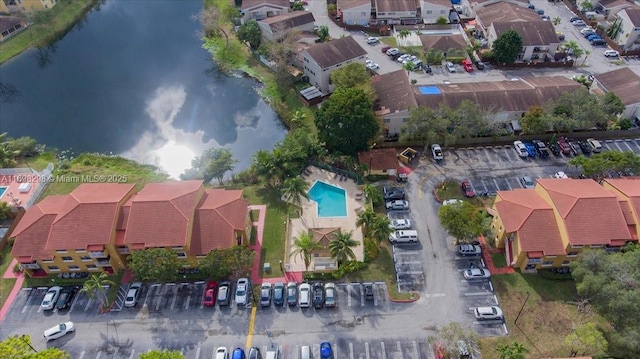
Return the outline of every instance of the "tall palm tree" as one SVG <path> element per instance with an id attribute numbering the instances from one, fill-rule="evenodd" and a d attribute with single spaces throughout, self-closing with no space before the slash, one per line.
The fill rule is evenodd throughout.
<path id="1" fill-rule="evenodd" d="M 377 188 L 374 186 L 370 184 L 365 184 L 363 188 L 363 192 L 370 204 L 373 205 L 373 199 L 378 192 Z"/>
<path id="2" fill-rule="evenodd" d="M 281 191 L 284 198 L 295 205 L 300 208 L 302 214 L 302 208 L 301 206 L 302 198 L 307 198 L 308 200 L 308 195 L 307 191 L 309 187 L 309 183 L 299 176 L 298 177 L 286 179 L 283 184 Z"/>
<path id="3" fill-rule="evenodd" d="M 410 37 L 411 32 L 408 30 L 401 30 L 400 32 L 399 30 L 398 36 L 401 40 L 405 40 L 409 35 Z"/>
<path id="4" fill-rule="evenodd" d="M 369 231 L 377 216 L 375 212 L 374 213 L 372 209 L 368 208 L 364 211 L 358 213 L 358 217 L 356 223 L 356 227 L 362 227 L 364 236 L 369 236 Z"/>
<path id="5" fill-rule="evenodd" d="M 356 258 L 352 248 L 360 244 L 352 238 L 352 232 L 345 233 L 340 230 L 334 235 L 335 237 L 333 240 L 329 242 L 329 247 L 332 258 L 335 258 L 338 262 L 338 264 L 342 263 L 350 259 L 355 260 Z"/>
<path id="6" fill-rule="evenodd" d="M 108 275 L 106 272 L 102 272 L 99 274 L 94 274 L 88 279 L 84 282 L 83 287 L 80 291 L 82 292 L 86 292 L 89 298 L 93 299 L 97 295 L 102 307 L 105 307 L 109 305 L 108 296 L 107 298 L 106 292 L 103 286 L 108 285 L 116 285 L 112 280 L 107 279 Z"/>
<path id="7" fill-rule="evenodd" d="M 308 271 L 309 265 L 311 264 L 311 260 L 313 251 L 321 248 L 321 245 L 318 243 L 313 241 L 313 237 L 310 233 L 306 232 L 301 232 L 297 238 L 295 236 L 294 239 L 293 244 L 296 248 L 291 252 L 290 256 L 299 256 L 304 261 L 305 267 L 305 271 Z"/>
<path id="8" fill-rule="evenodd" d="M 391 220 L 386 216 L 382 216 L 378 215 L 375 219 L 371 225 L 369 233 L 370 237 L 375 240 L 380 244 L 389 238 L 390 234 L 394 231 L 391 227 Z"/>
<path id="9" fill-rule="evenodd" d="M 554 26 L 558 26 L 561 22 L 562 21 L 561 17 L 556 17 L 552 19 L 552 22 Z"/>

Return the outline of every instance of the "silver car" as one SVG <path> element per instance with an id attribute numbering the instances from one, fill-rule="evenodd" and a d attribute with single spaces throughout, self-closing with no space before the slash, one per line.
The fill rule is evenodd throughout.
<path id="1" fill-rule="evenodd" d="M 495 306 L 488 306 L 486 307 L 476 307 L 474 311 L 474 315 L 476 319 L 481 320 L 495 320 L 503 318 L 503 312 L 499 307 Z"/>
<path id="2" fill-rule="evenodd" d="M 140 291 L 142 286 L 142 282 L 133 282 L 129 288 L 124 304 L 125 307 L 134 307 L 137 303 L 138 299 L 140 295 Z"/>
<path id="3" fill-rule="evenodd" d="M 452 73 L 456 72 L 456 70 L 455 65 L 451 62 L 446 62 L 446 67 L 448 71 L 448 72 Z"/>
<path id="4" fill-rule="evenodd" d="M 407 219 L 395 219 L 391 221 L 391 228 L 395 230 L 402 230 L 411 229 L 411 221 Z"/>
<path id="5" fill-rule="evenodd" d="M 336 285 L 333 283 L 327 283 L 324 285 L 325 297 L 325 307 L 335 307 L 337 304 L 337 294 Z"/>
<path id="6" fill-rule="evenodd" d="M 489 279 L 491 274 L 490 273 L 487 268 L 472 268 L 464 271 L 463 274 L 464 278 L 468 280 L 480 280 Z"/>
<path id="7" fill-rule="evenodd" d="M 237 280 L 237 281 L 235 297 L 235 301 L 238 306 L 245 305 L 247 304 L 248 293 L 251 289 L 250 287 L 249 280 L 246 278 L 241 278 Z"/>
<path id="8" fill-rule="evenodd" d="M 54 286 L 50 288 L 49 288 L 46 293 L 41 303 L 41 308 L 44 310 L 51 310 L 53 309 L 62 289 L 62 288 L 58 286 Z"/>

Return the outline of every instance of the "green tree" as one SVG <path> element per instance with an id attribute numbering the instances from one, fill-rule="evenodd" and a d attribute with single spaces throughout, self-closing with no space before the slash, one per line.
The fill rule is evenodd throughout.
<path id="1" fill-rule="evenodd" d="M 444 138 L 443 143 L 448 144 L 447 138 L 455 137 L 456 138 L 466 138 L 491 135 L 492 128 L 487 120 L 491 115 L 478 104 L 469 100 L 463 100 L 457 108 L 453 110 L 444 105 L 439 108 L 439 116 L 443 119 L 439 126 L 443 126 L 448 123 L 446 131 L 440 128 L 440 137 Z"/>
<path id="2" fill-rule="evenodd" d="M 570 348 L 570 356 L 582 355 L 583 356 L 589 355 L 593 356 L 606 354 L 608 346 L 608 344 L 602 332 L 597 327 L 595 323 L 590 322 L 580 326 L 572 333 L 565 338 L 565 345 Z"/>
<path id="3" fill-rule="evenodd" d="M 567 52 L 570 54 L 575 58 L 579 58 L 584 55 L 584 51 L 580 46 L 575 40 L 571 40 L 567 42 L 562 46 L 567 50 Z M 574 66 L 576 62 L 574 60 Z"/>
<path id="4" fill-rule="evenodd" d="M 586 12 L 586 11 L 590 11 L 594 9 L 594 7 L 590 0 L 585 0 L 580 3 L 580 5 L 581 9 Z"/>
<path id="5" fill-rule="evenodd" d="M 129 267 L 136 277 L 144 281 L 161 281 L 161 282 L 173 280 L 177 277 L 177 271 L 182 267 L 182 263 L 178 258 L 178 254 L 172 250 L 163 248 L 148 248 L 146 249 L 133 251 L 129 258 Z"/>
<path id="6" fill-rule="evenodd" d="M 411 61 L 407 61 L 407 62 L 403 64 L 403 69 L 407 71 L 407 75 L 409 75 L 415 68 L 415 64 Z"/>
<path id="7" fill-rule="evenodd" d="M 4 168 L 15 167 L 17 163 L 16 162 L 16 157 L 20 155 L 19 151 L 12 148 L 12 140 L 8 138 L 7 132 L 5 132 L 0 134 L 0 168 Z"/>
<path id="8" fill-rule="evenodd" d="M 601 99 L 601 105 L 602 103 L 604 113 L 614 117 L 623 113 L 625 109 L 625 105 L 623 104 L 621 100 L 615 93 L 611 92 L 607 92 Z"/>
<path id="9" fill-rule="evenodd" d="M 375 240 L 379 245 L 385 241 L 389 239 L 390 234 L 394 231 L 391 227 L 391 221 L 388 216 L 377 215 L 375 219 L 371 225 L 370 233 L 370 237 Z"/>
<path id="10" fill-rule="evenodd" d="M 289 178 L 284 181 L 283 186 L 281 190 L 283 197 L 288 201 L 292 203 L 296 206 L 302 211 L 301 204 L 303 198 L 309 199 L 307 191 L 309 187 L 309 183 L 301 177 L 298 176 L 293 178 Z"/>
<path id="11" fill-rule="evenodd" d="M 290 120 L 290 127 L 293 128 L 307 128 L 308 126 L 307 122 L 306 121 L 307 117 L 306 113 L 303 112 L 299 110 L 296 110 L 293 114 Z"/>
<path id="12" fill-rule="evenodd" d="M 521 127 L 524 134 L 543 134 L 550 130 L 552 125 L 549 117 L 545 116 L 544 109 L 539 106 L 531 106 L 527 112 L 519 121 Z"/>
<path id="13" fill-rule="evenodd" d="M 509 30 L 497 36 L 499 37 L 494 42 L 492 47 L 494 59 L 500 63 L 513 64 L 522 50 L 523 42 L 522 38 L 515 30 Z"/>
<path id="14" fill-rule="evenodd" d="M 463 203 L 442 206 L 438 212 L 438 216 L 443 227 L 448 233 L 456 239 L 458 243 L 466 243 L 477 240 L 478 236 L 484 232 L 481 224 L 482 220 L 481 216 L 479 216 L 476 208 L 470 203 L 466 201 L 461 202 Z"/>
<path id="15" fill-rule="evenodd" d="M 401 30 L 399 31 L 397 36 L 399 39 L 404 41 L 405 39 L 411 35 L 411 33 L 410 31 L 405 29 L 406 30 Z"/>
<path id="16" fill-rule="evenodd" d="M 249 274 L 255 258 L 255 252 L 244 245 L 235 245 L 231 247 L 223 249 L 214 249 L 206 255 L 199 268 L 209 277 L 215 280 L 227 278 L 237 279 L 245 276 Z"/>
<path id="17" fill-rule="evenodd" d="M 142 353 L 139 355 L 139 359 L 183 359 L 185 358 L 180 351 L 172 351 L 166 349 L 162 350 L 154 350 L 147 352 Z"/>
<path id="18" fill-rule="evenodd" d="M 606 124 L 608 119 L 599 100 L 596 96 L 590 94 L 586 88 L 580 88 L 574 91 L 564 93 L 554 101 L 551 101 L 546 105 L 545 112 L 550 115 L 558 117 L 559 121 L 554 123 L 554 130 L 563 132 L 581 129 L 589 129 L 600 124 Z"/>
<path id="19" fill-rule="evenodd" d="M 235 165 L 238 161 L 234 159 L 230 149 L 224 148 L 208 148 L 201 156 L 197 157 L 192 160 L 192 168 L 180 177 L 183 179 L 203 179 L 206 183 L 210 183 L 215 177 L 221 185 L 225 173 L 234 169 Z"/>
<path id="20" fill-rule="evenodd" d="M 336 259 L 339 264 L 343 263 L 349 260 L 355 260 L 356 258 L 355 254 L 352 248 L 358 246 L 359 243 L 352 238 L 352 232 L 343 232 L 340 230 L 334 234 L 334 239 L 329 242 L 329 248 L 332 258 Z"/>
<path id="21" fill-rule="evenodd" d="M 24 136 L 19 138 L 13 139 L 8 139 L 7 144 L 10 150 L 18 153 L 22 157 L 32 157 L 38 155 L 38 145 L 35 139 L 30 137 Z"/>
<path id="22" fill-rule="evenodd" d="M 368 142 L 378 133 L 379 124 L 372 110 L 372 102 L 361 89 L 353 88 L 337 88 L 328 101 L 324 102 L 322 107 L 316 113 L 315 123 L 318 130 L 318 137 L 320 141 L 325 143 L 326 148 L 331 151 L 337 151 L 345 155 L 354 155 L 358 152 L 368 148 Z"/>
<path id="23" fill-rule="evenodd" d="M 640 286 L 636 284 L 640 282 L 640 250 L 627 250 L 616 253 L 607 253 L 602 250 L 584 250 L 577 261 L 571 262 L 571 272 L 576 284 L 577 293 L 581 298 L 585 298 L 596 310 L 610 322 L 612 329 L 608 334 L 609 344 L 609 354 L 613 357 L 640 357 L 640 323 L 637 319 L 640 312 Z M 582 330 L 589 331 L 588 327 Z M 610 298 L 615 298 L 614 302 Z"/>
<path id="24" fill-rule="evenodd" d="M 324 25 L 322 25 L 318 28 L 317 33 L 320 42 L 326 42 L 330 39 L 330 35 L 328 26 Z"/>
<path id="25" fill-rule="evenodd" d="M 425 59 L 427 63 L 432 65 L 437 64 L 441 64 L 441 63 L 443 59 L 443 53 L 433 48 L 431 48 L 424 53 Z"/>
<path id="26" fill-rule="evenodd" d="M 225 15 L 221 12 L 220 7 L 213 4 L 209 4 L 204 6 L 200 13 L 197 16 L 204 30 L 204 36 L 210 38 L 215 38 L 224 37 L 225 41 L 225 48 L 227 48 L 229 44 L 229 37 L 225 29 Z"/>
<path id="27" fill-rule="evenodd" d="M 363 186 L 363 193 L 367 200 L 371 206 L 375 206 L 377 203 L 381 203 L 383 199 L 381 194 L 377 187 L 369 183 L 368 183 Z"/>
<path id="28" fill-rule="evenodd" d="M 256 20 L 249 20 L 240 26 L 236 34 L 239 41 L 245 42 L 249 44 L 252 50 L 257 50 L 260 45 L 261 41 L 261 31 L 258 24 Z"/>
<path id="29" fill-rule="evenodd" d="M 297 238 L 295 236 L 293 239 L 293 245 L 295 248 L 290 254 L 290 256 L 298 256 L 304 261 L 305 267 L 305 271 L 308 271 L 310 266 L 313 252 L 318 249 L 322 248 L 321 245 L 313 240 L 313 236 L 307 232 L 301 232 Z"/>
<path id="30" fill-rule="evenodd" d="M 107 296 L 105 286 L 115 285 L 115 283 L 108 279 L 108 275 L 106 272 L 102 272 L 99 274 L 92 274 L 83 284 L 83 286 L 80 291 L 86 293 L 92 300 L 96 295 L 102 307 L 108 307 L 110 303 Z"/>
<path id="31" fill-rule="evenodd" d="M 439 25 L 445 25 L 449 23 L 448 19 L 447 18 L 443 16 L 439 16 L 436 20 L 436 24 Z"/>
<path id="32" fill-rule="evenodd" d="M 358 88 L 364 91 L 370 99 L 374 99 L 375 95 L 371 83 L 371 78 L 364 64 L 355 62 L 346 65 L 330 74 L 331 80 L 336 87 L 347 88 Z"/>
<path id="33" fill-rule="evenodd" d="M 561 22 L 562 21 L 561 17 L 556 17 L 552 19 L 552 22 L 554 26 L 558 26 Z"/>
<path id="34" fill-rule="evenodd" d="M 451 123 L 449 119 L 441 117 L 440 114 L 431 108 L 420 106 L 410 110 L 409 117 L 401 129 L 400 138 L 400 142 L 424 141 L 426 143 L 445 143 L 444 139 L 448 133 L 448 129 Z"/>
<path id="35" fill-rule="evenodd" d="M 10 206 L 8 202 L 3 202 L 0 202 L 0 220 L 4 220 L 10 218 L 10 217 L 12 213 L 12 209 L 11 204 Z"/>
<path id="36" fill-rule="evenodd" d="M 363 232 L 364 236 L 369 236 L 371 228 L 374 222 L 377 218 L 377 214 L 369 208 L 365 209 L 365 210 L 358 213 L 356 224 L 357 227 L 362 227 Z"/>
<path id="37" fill-rule="evenodd" d="M 525 354 L 529 353 L 529 350 L 521 343 L 517 342 L 513 342 L 509 344 L 503 344 L 497 345 L 495 349 L 499 354 L 499 359 L 525 359 Z"/>
<path id="38" fill-rule="evenodd" d="M 619 173 L 632 176 L 640 174 L 640 156 L 631 151 L 620 152 L 618 151 L 606 151 L 601 153 L 595 154 L 589 157 L 581 156 L 576 157 L 570 160 L 568 164 L 582 169 L 582 173 L 587 177 L 593 178 L 599 180 L 610 177 Z"/>
<path id="39" fill-rule="evenodd" d="M 0 342 L 0 357 L 4 359 L 68 359 L 72 357 L 69 354 L 56 347 L 50 347 L 44 350 L 37 351 L 37 352 L 32 349 L 32 343 L 30 335 L 23 335 L 21 336 L 11 336 Z"/>
<path id="40" fill-rule="evenodd" d="M 300 11 L 304 10 L 304 7 L 302 2 L 298 0 L 297 0 L 290 5 L 292 11 Z"/>

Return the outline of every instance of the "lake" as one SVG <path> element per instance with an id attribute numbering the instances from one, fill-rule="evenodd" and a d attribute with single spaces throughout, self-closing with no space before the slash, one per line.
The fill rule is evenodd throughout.
<path id="1" fill-rule="evenodd" d="M 237 161 L 235 173 L 250 166 L 252 157 L 258 149 L 269 150 L 285 136 L 285 130 L 273 110 L 261 99 L 256 90 L 261 84 L 247 78 L 229 76 L 219 72 L 199 38 L 200 24 L 192 18 L 202 8 L 202 0 L 127 1 L 108 0 L 97 10 L 93 10 L 62 39 L 48 49 L 28 51 L 0 66 L 0 81 L 17 87 L 19 94 L 12 102 L 0 104 L 0 132 L 8 132 L 11 137 L 29 136 L 50 147 L 76 152 L 96 152 L 121 155 L 139 162 L 158 165 L 175 178 L 190 166 L 192 158 L 211 146 L 231 149 Z"/>

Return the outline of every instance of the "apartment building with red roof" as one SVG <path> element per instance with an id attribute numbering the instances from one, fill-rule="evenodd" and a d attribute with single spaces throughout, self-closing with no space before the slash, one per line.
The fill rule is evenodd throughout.
<path id="1" fill-rule="evenodd" d="M 505 249 L 508 264 L 524 271 L 548 268 L 559 268 L 566 267 L 579 256 L 580 251 L 585 248 L 602 248 L 608 251 L 617 251 L 628 242 L 637 241 L 640 228 L 640 217 L 633 201 L 640 202 L 640 179 L 610 180 L 601 185 L 590 179 L 538 179 L 535 189 L 520 189 L 509 191 L 499 191 L 493 207 L 495 214 L 492 225 L 496 235 L 494 239 L 496 246 Z"/>
<path id="2" fill-rule="evenodd" d="M 213 249 L 225 248 L 244 243 L 248 238 L 251 227 L 247 200 L 242 199 L 242 190 L 205 189 L 202 181 L 183 181 L 177 182 L 149 183 L 137 194 L 133 184 L 82 184 L 69 194 L 60 196 L 49 196 L 26 211 L 11 235 L 14 239 L 12 253 L 28 276 L 46 276 L 57 273 L 92 272 L 106 271 L 111 273 L 127 267 L 127 258 L 133 251 L 151 248 L 166 248 L 175 251 L 186 267 L 198 267 L 198 261 Z"/>

